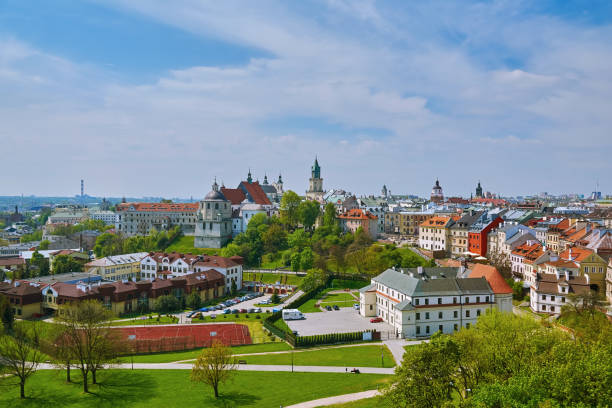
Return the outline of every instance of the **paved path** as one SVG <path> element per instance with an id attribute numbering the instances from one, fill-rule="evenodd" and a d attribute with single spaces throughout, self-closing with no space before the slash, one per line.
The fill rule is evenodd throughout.
<path id="1" fill-rule="evenodd" d="M 358 367 L 346 367 L 322 366 L 301 366 L 281 365 L 238 365 L 237 369 L 241 371 L 263 371 L 286 372 L 309 372 L 332 373 L 345 373 L 353 368 L 357 368 L 361 373 L 380 374 L 394 374 L 394 368 Z M 182 363 L 133 363 L 133 369 L 162 370 L 190 370 L 193 364 Z M 39 369 L 52 370 L 57 370 L 57 366 L 47 363 L 39 364 Z M 132 363 L 125 363 L 114 365 L 110 368 L 123 369 L 132 369 Z"/>
<path id="2" fill-rule="evenodd" d="M 331 405 L 338 404 L 346 403 L 363 399 L 368 398 L 372 398 L 380 394 L 378 390 L 369 390 L 369 391 L 347 394 L 331 397 L 308 401 L 296 404 L 285 407 L 286 408 L 313 408 Z"/>
<path id="3" fill-rule="evenodd" d="M 395 340 L 387 340 L 383 342 L 388 348 L 392 354 L 395 360 L 397 365 L 401 365 L 403 359 L 403 355 L 405 352 L 405 346 L 421 344 L 420 343 L 424 342 L 429 342 L 429 340 L 415 340 L 411 341 L 403 339 L 397 339 Z"/>

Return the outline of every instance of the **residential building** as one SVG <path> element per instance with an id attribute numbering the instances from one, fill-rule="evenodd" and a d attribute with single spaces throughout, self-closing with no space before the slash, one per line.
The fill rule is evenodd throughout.
<path id="1" fill-rule="evenodd" d="M 560 315 L 562 307 L 570 302 L 569 295 L 574 294 L 578 295 L 588 293 L 590 290 L 589 276 L 571 276 L 567 274 L 541 274 L 534 284 L 530 288 L 530 307 L 534 312 L 551 314 L 556 316 Z"/>
<path id="2" fill-rule="evenodd" d="M 592 289 L 605 293 L 605 281 L 607 265 L 607 262 L 593 251 L 589 249 L 576 247 L 571 247 L 559 254 L 559 258 L 563 260 L 571 261 L 577 264 L 579 268 L 579 275 L 584 276 L 588 275 L 590 283 Z"/>
<path id="3" fill-rule="evenodd" d="M 149 254 L 146 251 L 137 253 L 109 256 L 92 261 L 84 265 L 85 272 L 94 273 L 101 276 L 105 280 L 109 281 L 130 280 L 137 280 L 140 276 L 140 263 L 143 258 Z"/>
<path id="4" fill-rule="evenodd" d="M 388 201 L 384 198 L 362 197 L 356 200 L 359 207 L 362 211 L 369 212 L 377 217 L 377 233 L 385 233 L 385 214 L 388 209 Z"/>
<path id="5" fill-rule="evenodd" d="M 25 261 L 23 258 L 15 257 L 6 257 L 4 258 L 0 258 L 0 270 L 4 269 L 5 270 L 14 271 L 20 268 L 25 267 Z"/>
<path id="6" fill-rule="evenodd" d="M 419 247 L 433 251 L 443 251 L 448 253 L 450 249 L 450 228 L 454 222 L 451 217 L 443 216 L 434 216 L 420 224 L 419 237 Z"/>
<path id="7" fill-rule="evenodd" d="M 411 211 L 401 210 L 397 207 L 395 208 L 399 211 L 389 211 L 384 214 L 384 231 L 388 234 L 398 234 L 402 236 L 410 237 L 418 239 L 420 226 L 426 220 L 435 216 L 434 209 L 430 209 L 418 211 Z"/>
<path id="8" fill-rule="evenodd" d="M 373 240 L 376 240 L 378 233 L 378 218 L 370 212 L 359 209 L 354 209 L 337 216 L 340 226 L 344 232 L 350 232 L 354 233 L 358 228 L 362 228 Z"/>
<path id="9" fill-rule="evenodd" d="M 117 222 L 117 214 L 111 211 L 105 211 L 102 210 L 98 211 L 91 211 L 88 217 L 92 220 L 99 220 L 103 221 L 106 225 L 115 225 Z"/>
<path id="10" fill-rule="evenodd" d="M 471 226 L 479 220 L 481 216 L 483 216 L 484 212 L 471 210 L 467 212 L 450 227 L 451 249 L 451 256 L 456 257 L 461 257 L 466 255 L 469 250 L 468 247 L 468 231 Z"/>
<path id="11" fill-rule="evenodd" d="M 415 338 L 430 337 L 434 332 L 452 333 L 462 328 L 475 324 L 478 318 L 488 310 L 498 307 L 496 295 L 488 279 L 494 279 L 493 284 L 501 295 L 507 297 L 510 290 L 503 281 L 493 277 L 498 270 L 476 272 L 473 277 L 468 277 L 469 273 L 461 268 L 424 268 L 423 267 L 399 270 L 389 269 L 372 279 L 370 285 L 360 289 L 360 314 L 367 317 L 378 316 L 393 327 L 397 335 L 404 338 Z M 503 308 L 508 309 L 507 299 L 502 302 Z"/>
<path id="12" fill-rule="evenodd" d="M 128 236 L 137 235 L 147 235 L 154 229 L 158 231 L 167 230 L 171 229 L 176 226 L 180 227 L 184 235 L 194 235 L 197 219 L 198 203 L 121 203 L 116 205 L 117 215 L 116 228 L 118 232 Z"/>
<path id="13" fill-rule="evenodd" d="M 486 213 L 475 222 L 470 225 L 468 232 L 468 252 L 485 258 L 487 254 L 488 234 L 491 231 L 503 222 L 502 218 L 498 216 L 491 216 Z"/>
<path id="14" fill-rule="evenodd" d="M 87 210 L 73 209 L 59 209 L 48 217 L 47 224 L 68 224 L 73 225 L 79 223 L 88 219 L 88 214 Z"/>
<path id="15" fill-rule="evenodd" d="M 513 305 L 512 301 L 513 297 L 513 291 L 501 274 L 495 267 L 489 265 L 475 264 L 468 276 L 470 278 L 485 278 L 489 284 L 494 293 L 494 297 L 497 310 L 512 313 L 513 311 Z"/>
<path id="16" fill-rule="evenodd" d="M 41 298 L 40 285 L 36 283 L 31 283 L 22 281 L 4 282 L 0 282 L 0 293 L 8 298 L 9 304 L 12 309 L 15 318 L 24 319 L 30 318 L 41 313 L 40 302 Z"/>
<path id="17" fill-rule="evenodd" d="M 530 240 L 515 248 L 511 253 L 510 259 L 511 263 L 511 269 L 514 276 L 522 280 L 525 280 L 525 265 L 526 261 L 533 261 L 543 254 L 542 245 L 538 242 L 534 240 Z"/>
<path id="18" fill-rule="evenodd" d="M 570 220 L 566 218 L 562 218 L 564 219 L 559 219 L 554 222 L 549 223 L 547 235 L 546 239 L 547 247 L 553 251 L 557 253 L 563 252 L 560 246 L 560 241 L 561 233 L 570 227 Z"/>

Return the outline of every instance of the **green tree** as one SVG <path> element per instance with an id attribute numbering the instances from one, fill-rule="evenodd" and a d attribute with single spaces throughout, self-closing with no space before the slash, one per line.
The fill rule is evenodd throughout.
<path id="1" fill-rule="evenodd" d="M 159 313 L 166 313 L 173 312 L 177 311 L 181 309 L 181 304 L 177 298 L 173 295 L 162 295 L 157 298 L 154 303 L 154 310 Z"/>
<path id="2" fill-rule="evenodd" d="M 304 247 L 309 246 L 310 238 L 307 232 L 302 229 L 298 229 L 293 232 L 287 236 L 287 240 L 289 248 L 295 249 L 301 251 Z"/>
<path id="3" fill-rule="evenodd" d="M 280 205 L 280 214 L 281 222 L 287 226 L 292 229 L 296 227 L 299 220 L 298 208 L 300 204 L 301 200 L 299 196 L 294 192 L 289 190 L 283 194 Z"/>
<path id="4" fill-rule="evenodd" d="M 263 245 L 264 250 L 269 253 L 277 252 L 283 250 L 287 248 L 287 232 L 279 225 L 275 224 L 268 227 L 261 237 Z"/>
<path id="5" fill-rule="evenodd" d="M 298 218 L 301 223 L 306 230 L 311 230 L 320 214 L 320 204 L 315 201 L 306 200 L 300 203 L 297 210 L 298 214 Z"/>
<path id="6" fill-rule="evenodd" d="M 39 229 L 29 234 L 25 234 L 21 236 L 20 240 L 22 243 L 26 243 L 36 241 L 40 241 L 42 238 L 43 233 L 42 229 Z"/>
<path id="7" fill-rule="evenodd" d="M 50 241 L 46 240 L 44 240 L 40 242 L 38 249 L 41 250 L 47 250 L 49 249 Z"/>
<path id="8" fill-rule="evenodd" d="M 292 271 L 299 271 L 300 269 L 300 253 L 298 252 L 293 252 L 291 256 L 291 267 Z"/>
<path id="9" fill-rule="evenodd" d="M 198 309 L 200 308 L 202 303 L 201 298 L 198 292 L 197 291 L 193 291 L 187 296 L 186 301 L 186 306 L 191 309 Z"/>
<path id="10" fill-rule="evenodd" d="M 11 332 L 13 328 L 14 320 L 14 316 L 13 309 L 9 301 L 8 297 L 4 296 L 5 295 L 0 294 L 0 317 L 2 325 L 3 330 L 7 332 Z M 2 332 L 0 329 L 0 333 Z"/>
<path id="11" fill-rule="evenodd" d="M 81 272 L 83 268 L 84 261 L 80 261 L 69 255 L 57 255 L 53 261 L 53 273 L 58 274 L 74 272 Z"/>
<path id="12" fill-rule="evenodd" d="M 337 222 L 336 213 L 336 208 L 334 204 L 332 203 L 327 203 L 324 209 L 323 221 L 323 225 L 330 227 L 336 226 Z"/>
<path id="13" fill-rule="evenodd" d="M 45 257 L 36 250 L 32 255 L 32 257 L 29 262 L 29 268 L 37 271 L 37 276 L 45 276 L 49 275 L 49 259 Z"/>
<path id="14" fill-rule="evenodd" d="M 282 301 L 281 300 L 278 294 L 274 293 L 270 298 L 270 302 L 274 304 L 278 304 Z"/>
<path id="15" fill-rule="evenodd" d="M 300 269 L 305 271 L 309 270 L 313 267 L 314 263 L 314 255 L 311 249 L 309 248 L 305 248 L 300 254 Z"/>

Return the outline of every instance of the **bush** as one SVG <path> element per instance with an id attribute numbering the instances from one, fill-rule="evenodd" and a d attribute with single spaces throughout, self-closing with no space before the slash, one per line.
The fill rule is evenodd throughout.
<path id="1" fill-rule="evenodd" d="M 159 313 L 167 313 L 175 311 L 179 311 L 181 309 L 181 305 L 179 301 L 175 296 L 171 295 L 164 295 L 159 297 L 155 301 L 154 306 L 154 310 Z M 158 318 L 159 320 L 159 315 Z"/>
<path id="2" fill-rule="evenodd" d="M 200 308 L 202 303 L 201 298 L 198 292 L 197 291 L 193 291 L 187 296 L 186 301 L 186 306 L 190 308 L 195 310 Z"/>

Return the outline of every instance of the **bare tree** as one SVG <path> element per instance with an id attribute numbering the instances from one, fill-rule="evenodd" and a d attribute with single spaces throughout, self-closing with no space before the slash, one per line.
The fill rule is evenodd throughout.
<path id="1" fill-rule="evenodd" d="M 191 373 L 191 380 L 194 382 L 201 382 L 209 385 L 214 388 L 215 399 L 219 396 L 218 390 L 219 384 L 230 380 L 235 373 L 236 369 L 236 363 L 230 348 L 215 340 L 212 347 L 203 350 L 193 367 Z"/>
<path id="2" fill-rule="evenodd" d="M 96 381 L 96 373 L 99 368 L 113 361 L 116 356 L 117 344 L 118 339 L 112 334 L 109 325 L 109 321 L 113 315 L 111 311 L 107 310 L 98 300 L 85 300 L 76 305 L 70 304 L 62 305 L 58 311 L 57 320 L 63 324 L 65 339 L 61 346 L 67 348 L 58 354 L 65 356 L 65 361 L 73 361 L 78 365 L 83 377 L 83 391 L 88 393 L 88 381 L 89 373 L 92 374 L 94 385 Z"/>
<path id="3" fill-rule="evenodd" d="M 11 335 L 5 334 L 0 337 L 0 366 L 3 372 L 9 376 L 18 378 L 20 386 L 20 397 L 25 399 L 25 384 L 28 378 L 36 372 L 39 364 L 43 360 L 42 354 L 38 349 L 38 334 L 36 326 L 30 329 L 21 324 L 15 325 Z"/>

